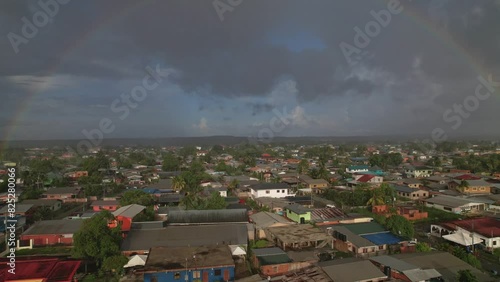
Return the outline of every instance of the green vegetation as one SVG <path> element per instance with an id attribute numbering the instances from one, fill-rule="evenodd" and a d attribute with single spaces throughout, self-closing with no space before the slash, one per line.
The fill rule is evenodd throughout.
<path id="1" fill-rule="evenodd" d="M 375 189 L 371 190 L 368 185 L 361 184 L 352 191 L 346 191 L 328 190 L 321 196 L 336 203 L 338 207 L 351 206 L 363 206 L 375 204 L 386 203 L 391 204 L 395 196 L 395 191 L 389 184 L 383 183 L 380 187 Z M 376 199 L 374 201 L 374 195 Z"/>
<path id="2" fill-rule="evenodd" d="M 392 233 L 403 237 L 409 239 L 413 238 L 414 236 L 414 228 L 413 223 L 408 220 L 404 217 L 399 215 L 393 215 L 386 219 L 386 222 L 385 227 L 389 229 Z"/>
<path id="3" fill-rule="evenodd" d="M 94 261 L 99 268 L 99 276 L 103 276 L 107 277 L 121 274 L 123 267 L 127 262 L 127 258 L 122 256 L 120 250 L 120 246 L 122 238 L 120 226 L 113 228 L 108 228 L 108 221 L 113 218 L 112 214 L 106 210 L 88 219 L 86 219 L 81 229 L 74 234 L 74 240 L 72 252 L 73 257 Z"/>
<path id="4" fill-rule="evenodd" d="M 459 270 L 457 276 L 457 280 L 460 282 L 478 282 L 478 280 L 476 276 L 468 269 L 464 270 Z"/>
<path id="5" fill-rule="evenodd" d="M 403 160 L 403 159 L 400 153 L 388 153 L 390 154 L 374 155 L 370 156 L 369 161 L 370 165 L 374 166 L 378 166 L 383 169 L 387 169 L 390 166 L 397 166 L 401 164 Z"/>
<path id="6" fill-rule="evenodd" d="M 250 248 L 252 249 L 265 248 L 269 246 L 271 244 L 266 240 L 259 240 L 255 241 L 250 241 Z"/>
<path id="7" fill-rule="evenodd" d="M 120 205 L 123 206 L 134 204 L 136 204 L 146 206 L 150 206 L 154 204 L 154 200 L 153 196 L 145 192 L 140 190 L 133 189 L 125 192 L 120 199 Z"/>
<path id="8" fill-rule="evenodd" d="M 171 153 L 167 153 L 164 157 L 162 165 L 162 169 L 165 171 L 176 171 L 180 169 L 180 161 L 175 155 Z"/>
<path id="9" fill-rule="evenodd" d="M 418 242 L 416 245 L 416 251 L 419 252 L 430 252 L 432 250 L 431 246 L 427 243 L 423 242 Z"/>
<path id="10" fill-rule="evenodd" d="M 39 255 L 62 255 L 71 254 L 72 249 L 67 247 L 61 247 L 53 246 L 51 247 L 36 248 L 30 249 L 25 249 L 17 250 L 16 253 L 17 256 Z"/>
<path id="11" fill-rule="evenodd" d="M 428 213 L 428 217 L 424 219 L 419 220 L 418 222 L 437 222 L 450 221 L 457 220 L 463 217 L 462 215 L 457 214 L 444 211 L 436 209 L 431 207 L 426 207 L 424 206 L 422 207 L 423 211 Z"/>
<path id="12" fill-rule="evenodd" d="M 480 173 L 484 172 L 488 173 L 492 173 L 500 171 L 500 154 L 491 154 L 489 155 L 481 155 L 483 156 L 470 155 L 466 157 L 457 157 L 453 159 L 453 165 L 459 169 L 470 170 L 474 173 Z"/>

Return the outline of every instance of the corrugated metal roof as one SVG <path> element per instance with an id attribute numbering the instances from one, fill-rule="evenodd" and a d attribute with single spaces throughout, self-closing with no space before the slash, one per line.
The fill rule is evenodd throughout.
<path id="1" fill-rule="evenodd" d="M 370 260 L 382 264 L 383 266 L 387 266 L 400 272 L 417 269 L 419 269 L 419 267 L 396 258 L 390 256 L 384 255 L 381 256 L 371 257 Z"/>
<path id="2" fill-rule="evenodd" d="M 167 220 L 169 224 L 174 223 L 206 223 L 239 222 L 248 222 L 248 214 L 246 209 L 223 209 L 219 210 L 181 210 L 169 211 L 167 214 Z"/>
<path id="3" fill-rule="evenodd" d="M 135 217 L 138 214 L 143 211 L 146 207 L 141 205 L 133 204 L 131 205 L 125 206 L 118 209 L 112 213 L 115 217 L 118 216 L 126 217 L 131 218 Z"/>

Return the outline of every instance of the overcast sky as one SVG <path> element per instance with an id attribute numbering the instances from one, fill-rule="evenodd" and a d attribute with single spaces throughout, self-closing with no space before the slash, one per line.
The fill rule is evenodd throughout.
<path id="1" fill-rule="evenodd" d="M 3 0 L 0 4 L 0 139 L 35 139 L 84 138 L 83 130 L 98 129 L 102 118 L 110 119 L 113 128 L 105 137 L 159 137 L 224 135 L 249 136 L 270 128 L 276 136 L 339 136 L 429 133 L 438 126 L 450 134 L 500 134 L 500 88 L 490 97 L 482 101 L 458 123 L 454 112 L 447 115 L 453 122 L 443 119 L 444 112 L 467 99 L 472 103 L 479 76 L 491 74 L 496 82 L 500 80 L 500 1 L 417 1 L 401 0 L 396 13 L 388 7 L 388 1 L 219 0 L 215 1 L 75 1 L 48 6 L 51 14 L 44 18 L 44 8 L 36 1 Z M 128 95 L 149 76 L 148 67 L 161 69 L 161 82 L 141 101 L 135 103 L 126 117 L 111 107 L 122 94 Z M 355 26 L 364 31 L 369 22 L 374 29 L 368 43 L 362 46 L 355 39 Z M 288 118 L 284 126 L 269 126 L 277 111 Z M 373 25 L 374 12 L 392 17 L 384 23 Z M 352 46 L 351 61 L 347 60 L 340 46 Z M 35 22 L 39 26 L 35 32 L 24 26 Z"/>

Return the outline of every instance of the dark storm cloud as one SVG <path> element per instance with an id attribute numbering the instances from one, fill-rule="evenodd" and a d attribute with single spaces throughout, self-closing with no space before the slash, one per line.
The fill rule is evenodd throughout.
<path id="1" fill-rule="evenodd" d="M 295 0 L 245 0 L 220 20 L 211 1 L 144 1 L 126 0 L 94 1 L 72 1 L 61 7 L 50 24 L 40 29 L 37 35 L 27 43 L 19 46 L 20 52 L 16 55 L 6 35 L 10 32 L 21 34 L 22 17 L 30 18 L 39 9 L 37 1 L 9 1 L 0 1 L 0 86 L 3 98 L 8 95 L 13 101 L 2 103 L 1 110 L 11 111 L 12 105 L 26 97 L 30 87 L 42 82 L 38 78 L 56 75 L 66 75 L 81 79 L 98 78 L 112 85 L 119 81 L 143 78 L 145 65 L 160 63 L 176 70 L 179 74 L 172 79 L 185 93 L 200 97 L 200 101 L 193 102 L 194 110 L 205 114 L 230 109 L 241 109 L 248 105 L 252 116 L 271 111 L 270 104 L 257 102 L 268 96 L 284 77 L 294 81 L 297 89 L 297 102 L 305 104 L 344 98 L 348 92 L 354 102 L 389 91 L 388 107 L 409 107 L 410 111 L 427 115 L 434 103 L 444 108 L 470 93 L 477 83 L 476 78 L 478 74 L 473 64 L 480 63 L 485 71 L 499 78 L 500 50 L 500 5 L 498 1 L 411 1 L 401 0 L 404 10 L 401 14 L 392 16 L 392 20 L 362 51 L 369 54 L 360 61 L 361 71 L 348 65 L 339 47 L 340 42 L 353 43 L 355 26 L 363 28 L 373 18 L 369 11 L 386 9 L 386 1 L 337 1 L 321 0 L 310 2 Z M 226 101 L 237 101 L 242 96 L 259 99 L 224 105 L 206 101 L 216 97 Z M 305 48 L 297 34 L 306 34 L 322 45 Z M 93 88 L 92 104 L 104 104 L 94 97 L 102 94 L 103 89 Z M 437 100 L 430 99 L 434 90 L 428 86 L 435 84 L 441 93 Z M 412 121 L 410 117 L 403 115 L 396 119 L 402 124 Z M 14 80 L 12 76 L 29 76 L 31 80 Z M 409 95 L 420 98 L 420 104 L 407 106 L 417 102 Z M 473 62 L 460 50 L 466 50 L 473 58 Z M 280 38 L 284 43 L 277 44 L 272 38 Z M 81 95 L 82 102 L 87 92 L 67 95 Z M 420 21 L 416 21 L 412 13 L 417 13 Z M 414 66 L 416 59 L 421 60 L 418 67 Z M 483 118 L 483 113 L 475 115 L 478 119 Z M 300 51 L 294 48 L 300 42 Z M 364 126 L 365 120 L 357 121 Z M 373 73 L 386 74 L 379 77 Z M 423 72 L 421 77 L 414 72 Z"/>
<path id="2" fill-rule="evenodd" d="M 267 103 L 248 103 L 247 105 L 251 110 L 252 117 L 262 113 L 266 113 L 271 111 L 271 110 L 275 108 L 275 106 L 271 104 Z"/>

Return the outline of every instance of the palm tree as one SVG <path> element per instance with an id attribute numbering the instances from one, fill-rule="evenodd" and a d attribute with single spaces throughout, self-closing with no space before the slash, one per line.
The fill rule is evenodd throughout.
<path id="1" fill-rule="evenodd" d="M 384 197 L 381 195 L 380 194 L 377 188 L 374 188 L 372 191 L 372 196 L 368 201 L 366 204 L 369 206 L 372 206 L 381 205 L 385 204 Z"/>
<path id="2" fill-rule="evenodd" d="M 183 177 L 179 176 L 175 176 L 172 180 L 172 186 L 174 190 L 179 191 L 183 190 L 186 186 L 186 182 Z"/>

